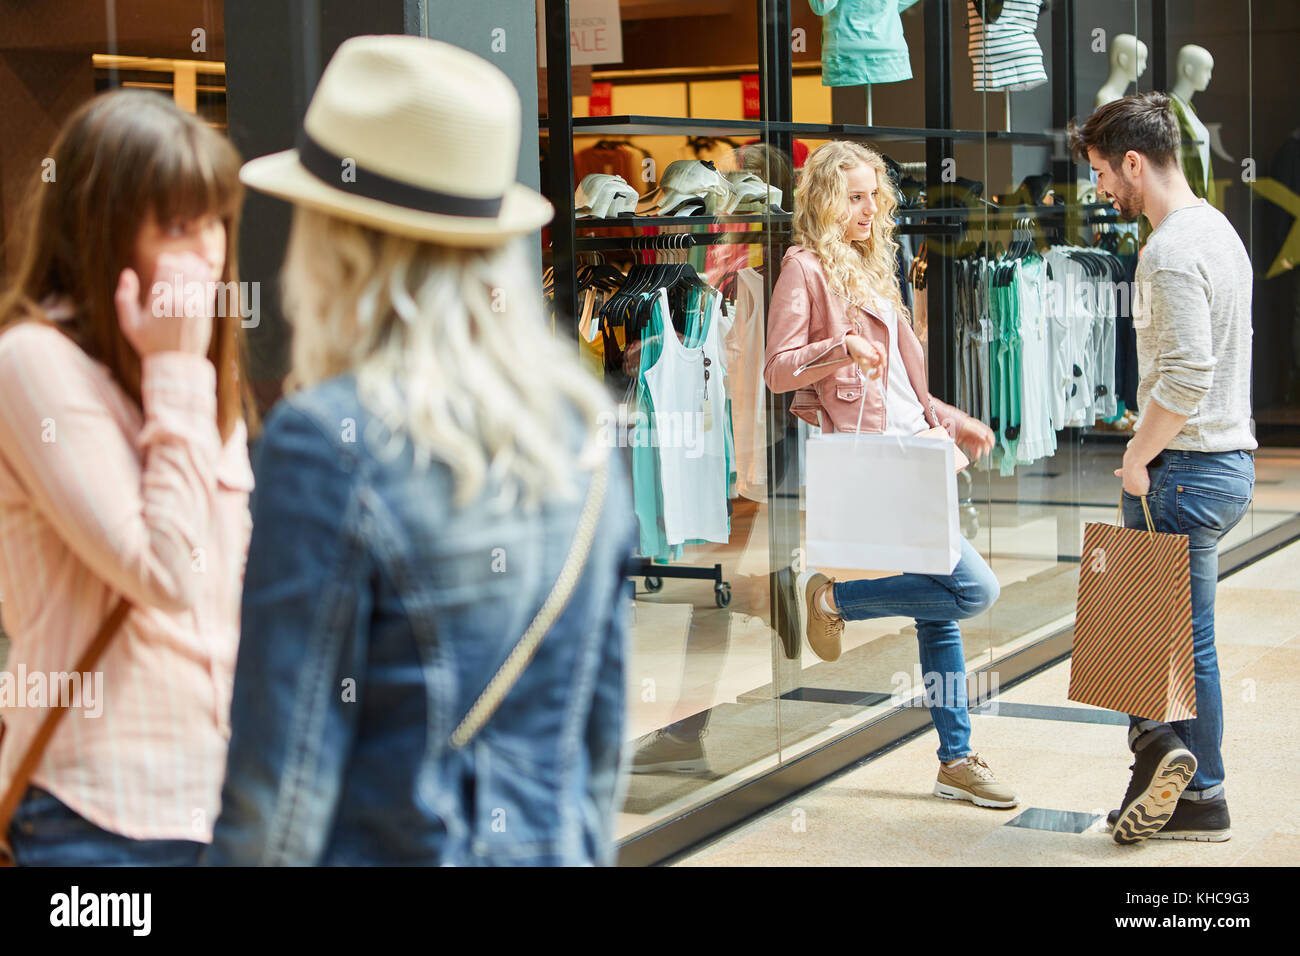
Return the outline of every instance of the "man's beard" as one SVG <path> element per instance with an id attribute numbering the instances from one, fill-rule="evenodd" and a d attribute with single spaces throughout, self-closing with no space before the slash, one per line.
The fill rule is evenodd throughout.
<path id="1" fill-rule="evenodd" d="M 1136 191 L 1117 190 L 1108 197 L 1117 205 L 1120 216 L 1125 219 L 1135 219 L 1143 213 L 1144 207 L 1140 197 Z"/>

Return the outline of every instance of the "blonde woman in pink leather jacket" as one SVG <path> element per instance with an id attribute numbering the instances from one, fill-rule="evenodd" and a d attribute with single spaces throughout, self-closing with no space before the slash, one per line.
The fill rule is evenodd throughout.
<path id="1" fill-rule="evenodd" d="M 860 420 L 863 433 L 913 435 L 940 425 L 974 458 L 991 452 L 995 436 L 982 422 L 929 395 L 922 349 L 902 300 L 895 273 L 897 246 L 893 238 L 896 203 L 881 155 L 860 144 L 834 140 L 810 155 L 798 189 L 794 217 L 796 244 L 787 251 L 769 307 L 764 377 L 773 392 L 796 392 L 791 411 L 828 431 L 855 431 Z M 838 582 L 811 568 L 798 576 L 799 607 L 810 648 L 826 662 L 839 658 L 845 621 L 900 616 L 916 619 L 926 703 L 939 736 L 939 768 L 933 794 L 986 807 L 1011 808 L 1019 803 L 1014 791 L 997 780 L 986 762 L 970 746 L 971 729 L 965 689 L 965 656 L 959 622 L 989 610 L 1001 592 L 996 577 L 976 550 L 963 540 L 961 559 L 950 575 L 901 574 L 878 579 Z"/>

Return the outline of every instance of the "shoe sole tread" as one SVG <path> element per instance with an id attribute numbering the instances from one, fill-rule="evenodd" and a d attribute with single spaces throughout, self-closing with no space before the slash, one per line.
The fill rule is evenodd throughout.
<path id="1" fill-rule="evenodd" d="M 1145 791 L 1123 808 L 1113 828 L 1113 836 L 1116 843 L 1127 845 L 1146 839 L 1159 832 L 1172 816 L 1181 795 L 1194 777 L 1197 766 L 1194 755 L 1186 749 L 1174 749 L 1162 759 Z"/>

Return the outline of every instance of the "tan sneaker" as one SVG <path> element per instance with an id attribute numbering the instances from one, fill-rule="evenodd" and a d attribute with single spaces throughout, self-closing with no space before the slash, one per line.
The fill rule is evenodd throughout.
<path id="1" fill-rule="evenodd" d="M 971 754 L 963 763 L 951 769 L 942 763 L 933 792 L 936 796 L 958 800 L 967 800 L 978 806 L 993 808 L 1011 808 L 1018 805 L 1018 797 L 1007 787 L 998 783 L 989 767 L 978 754 Z"/>
<path id="2" fill-rule="evenodd" d="M 802 613 L 800 624 L 814 653 L 823 661 L 832 662 L 840 657 L 842 650 L 841 640 L 845 622 L 839 615 L 828 615 L 818 607 L 817 597 L 821 589 L 834 583 L 833 579 L 811 568 L 800 574 L 795 585 L 799 599 L 796 606 Z"/>

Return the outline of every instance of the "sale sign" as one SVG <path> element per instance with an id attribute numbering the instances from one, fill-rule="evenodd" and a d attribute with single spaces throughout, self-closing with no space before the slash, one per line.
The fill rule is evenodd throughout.
<path id="1" fill-rule="evenodd" d="M 572 65 L 621 63 L 623 58 L 622 47 L 621 19 L 618 0 L 569 0 L 570 56 Z M 544 30 L 539 30 L 539 66 L 546 67 L 546 58 Z M 541 0 L 538 0 L 539 24 L 545 24 Z"/>

